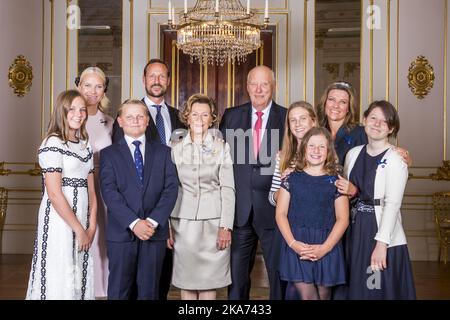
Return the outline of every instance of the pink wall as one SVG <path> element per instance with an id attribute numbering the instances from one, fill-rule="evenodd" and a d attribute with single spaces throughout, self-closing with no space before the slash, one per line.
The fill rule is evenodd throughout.
<path id="1" fill-rule="evenodd" d="M 41 129 L 42 73 L 42 1 L 32 0 L 1 0 L 0 5 L 0 19 L 2 27 L 0 29 L 0 41 L 1 45 L 0 54 L 0 94 L 1 100 L 0 107 L 1 111 L 0 122 L 0 162 L 31 162 L 36 161 L 36 151 L 41 139 Z M 8 85 L 7 76 L 9 67 L 18 54 L 24 55 L 30 62 L 33 68 L 34 79 L 30 92 L 22 98 L 16 96 Z"/>

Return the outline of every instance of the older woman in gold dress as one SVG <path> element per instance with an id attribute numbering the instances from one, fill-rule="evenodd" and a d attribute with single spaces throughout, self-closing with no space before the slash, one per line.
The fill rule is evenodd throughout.
<path id="1" fill-rule="evenodd" d="M 177 202 L 171 216 L 172 238 L 169 242 L 169 246 L 173 244 L 174 254 L 172 284 L 176 287 L 181 289 L 181 298 L 189 300 L 204 299 L 210 300 L 216 298 L 216 289 L 228 286 L 231 282 L 230 267 L 230 256 L 231 234 L 234 218 L 235 196 L 233 169 L 229 145 L 221 139 L 216 137 L 209 129 L 217 123 L 216 108 L 214 102 L 208 96 L 197 94 L 190 97 L 180 118 L 189 128 L 188 133 L 183 139 L 172 144 L 172 156 L 177 168 L 180 184 Z"/>

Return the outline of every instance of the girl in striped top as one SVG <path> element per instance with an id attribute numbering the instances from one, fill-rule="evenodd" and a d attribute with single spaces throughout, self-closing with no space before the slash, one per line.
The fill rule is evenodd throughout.
<path id="1" fill-rule="evenodd" d="M 272 205 L 276 206 L 277 198 L 281 183 L 281 178 L 292 171 L 295 166 L 298 150 L 302 139 L 308 130 L 313 127 L 317 126 L 317 119 L 316 114 L 312 105 L 305 101 L 299 101 L 291 104 L 288 109 L 285 127 L 286 128 L 283 140 L 283 146 L 277 156 L 275 170 L 273 176 L 271 188 L 269 195 L 269 200 Z"/>

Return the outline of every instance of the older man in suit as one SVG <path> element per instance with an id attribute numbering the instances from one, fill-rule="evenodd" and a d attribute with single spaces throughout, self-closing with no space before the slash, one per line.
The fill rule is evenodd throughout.
<path id="1" fill-rule="evenodd" d="M 268 202 L 268 194 L 270 190 L 276 152 L 280 149 L 283 135 L 286 112 L 285 108 L 278 105 L 272 100 L 275 84 L 274 72 L 269 68 L 264 66 L 257 66 L 249 72 L 247 80 L 247 88 L 250 98 L 250 102 L 240 106 L 230 108 L 225 111 L 221 120 L 220 129 L 230 146 L 233 154 L 234 171 L 236 194 L 236 206 L 231 251 L 231 266 L 232 282 L 228 292 L 229 298 L 235 300 L 249 299 L 250 285 L 250 276 L 254 263 L 257 246 L 259 240 L 269 278 L 271 299 L 282 299 L 283 295 L 277 269 L 278 261 L 277 257 L 279 250 L 274 243 L 276 228 L 274 207 Z"/>
<path id="2" fill-rule="evenodd" d="M 112 145 L 102 150 L 100 156 L 100 179 L 102 195 L 108 210 L 107 235 L 107 250 L 109 261 L 109 276 L 108 299 L 127 299 L 134 298 L 137 293 L 137 299 L 159 299 L 159 284 L 168 235 L 168 220 L 176 202 L 178 187 L 178 180 L 175 167 L 171 160 L 170 149 L 160 143 L 149 141 L 145 134 L 150 119 L 148 110 L 144 103 L 138 100 L 128 100 L 118 110 L 118 123 L 123 130 L 124 136 Z"/>

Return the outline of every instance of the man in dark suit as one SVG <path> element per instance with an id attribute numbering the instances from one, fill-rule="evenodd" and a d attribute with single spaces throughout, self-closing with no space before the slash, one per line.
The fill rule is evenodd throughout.
<path id="1" fill-rule="evenodd" d="M 151 59 L 145 66 L 143 74 L 143 82 L 146 92 L 146 96 L 142 100 L 148 108 L 151 118 L 145 134 L 148 141 L 158 141 L 168 146 L 172 134 L 174 130 L 185 127 L 179 119 L 179 111 L 166 103 L 164 99 L 167 89 L 170 84 L 170 73 L 168 65 L 163 61 L 159 59 Z M 118 141 L 123 135 L 123 131 L 116 120 L 113 126 L 113 142 Z"/>
<path id="2" fill-rule="evenodd" d="M 168 146 L 172 133 L 175 140 L 181 135 L 184 131 L 175 129 L 186 128 L 179 118 L 179 111 L 166 103 L 164 99 L 167 89 L 170 84 L 170 71 L 168 65 L 163 61 L 159 59 L 151 59 L 145 66 L 143 74 L 143 84 L 146 91 L 146 95 L 142 100 L 148 108 L 151 118 L 145 134 L 148 141 L 157 141 Z M 160 300 L 166 300 L 170 287 L 172 271 L 172 250 L 167 247 L 160 283 Z M 123 137 L 123 131 L 116 120 L 113 127 L 113 143 Z"/>
<path id="3" fill-rule="evenodd" d="M 169 148 L 157 142 L 147 140 L 145 133 L 150 119 L 147 108 L 141 100 L 128 100 L 119 108 L 117 121 L 125 134 L 122 138 L 100 152 L 100 179 L 102 195 L 108 210 L 108 220 L 106 229 L 107 243 L 107 251 L 109 262 L 109 272 L 108 299 L 131 299 L 136 295 L 138 299 L 159 299 L 159 284 L 161 271 L 166 248 L 166 242 L 169 233 L 168 220 L 176 202 L 178 187 L 178 180 L 175 167 L 171 160 L 171 153 Z"/>
<path id="4" fill-rule="evenodd" d="M 254 263 L 257 246 L 259 239 L 269 279 L 271 299 L 282 299 L 283 295 L 278 274 L 278 248 L 273 244 L 277 230 L 275 219 L 275 211 L 268 199 L 274 169 L 276 152 L 280 149 L 284 130 L 286 110 L 272 101 L 275 84 L 273 71 L 266 66 L 257 66 L 249 72 L 247 80 L 247 89 L 251 101 L 243 105 L 227 109 L 223 115 L 220 126 L 222 134 L 230 145 L 233 153 L 235 185 L 236 189 L 236 204 L 234 226 L 232 235 L 231 258 L 231 267 L 232 283 L 227 290 L 229 299 L 238 300 L 249 299 L 250 285 L 250 276 Z"/>

